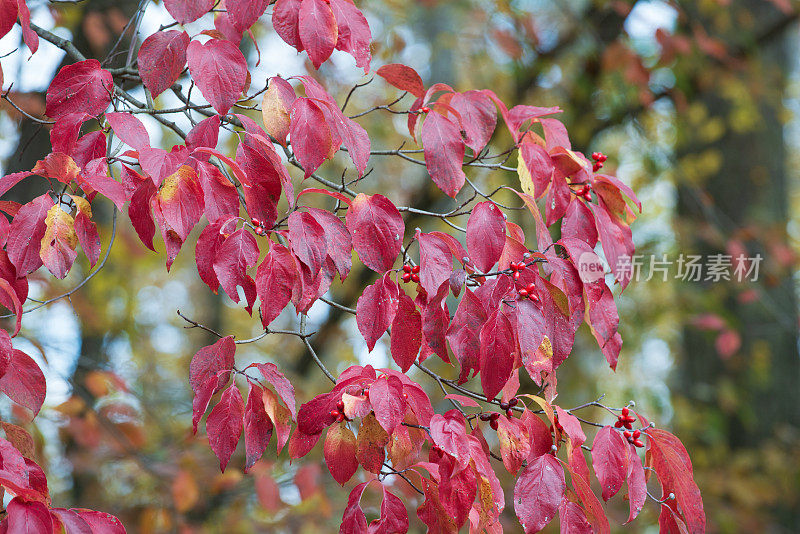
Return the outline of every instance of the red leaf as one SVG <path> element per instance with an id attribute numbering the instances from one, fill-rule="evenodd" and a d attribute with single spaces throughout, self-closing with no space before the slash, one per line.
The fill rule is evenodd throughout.
<path id="1" fill-rule="evenodd" d="M 314 448 L 320 437 L 321 433 L 309 435 L 310 434 L 305 434 L 298 428 L 296 428 L 294 433 L 292 434 L 287 447 L 290 458 L 299 458 L 304 456 Z"/>
<path id="2" fill-rule="evenodd" d="M 128 214 L 133 227 L 143 244 L 152 251 L 156 251 L 153 244 L 153 238 L 155 234 L 155 225 L 150 206 L 151 200 L 157 192 L 156 188 L 151 180 L 147 179 L 141 183 L 133 194 L 128 209 Z"/>
<path id="3" fill-rule="evenodd" d="M 218 374 L 214 374 L 208 378 L 199 387 L 195 392 L 192 403 L 193 418 L 192 416 L 193 434 L 197 433 L 198 424 L 207 410 L 209 404 L 213 395 L 219 388 L 219 381 Z"/>
<path id="4" fill-rule="evenodd" d="M 77 238 L 92 267 L 96 264 L 99 258 L 101 247 L 100 239 L 96 225 L 91 219 L 92 213 L 90 204 L 84 198 L 76 196 L 71 196 L 78 209 L 75 217 L 74 226 Z"/>
<path id="5" fill-rule="evenodd" d="M 49 195 L 45 194 L 36 198 L 20 207 L 11 224 L 6 247 L 9 259 L 16 269 L 17 276 L 21 277 L 25 276 L 39 268 L 43 264 L 39 253 L 42 239 L 46 230 L 45 220 L 48 210 L 55 205 Z"/>
<path id="6" fill-rule="evenodd" d="M 369 530 L 370 534 L 404 534 L 408 532 L 409 524 L 408 516 L 406 508 L 402 500 L 387 490 L 386 486 L 382 485 L 383 499 L 381 505 L 379 518 L 371 522 L 369 526 Z"/>
<path id="7" fill-rule="evenodd" d="M 46 385 L 45 378 L 41 370 L 34 360 L 22 351 L 14 349 L 5 374 L 0 379 L 0 391 L 4 393 L 16 403 L 31 410 L 34 416 L 38 414 L 45 399 L 46 391 Z"/>
<path id="8" fill-rule="evenodd" d="M 203 210 L 203 192 L 198 182 L 196 172 L 190 167 L 185 165 L 180 167 L 177 171 L 165 178 L 161 188 L 151 201 L 156 219 L 159 224 L 164 241 L 167 247 L 167 267 L 170 267 L 182 244 L 187 238 L 189 233 L 202 216 Z"/>
<path id="9" fill-rule="evenodd" d="M 421 78 L 417 72 L 412 68 L 402 64 L 388 64 L 381 67 L 375 72 L 393 86 L 403 91 L 407 91 L 420 99 L 425 94 L 425 89 Z"/>
<path id="10" fill-rule="evenodd" d="M 165 0 L 164 4 L 167 10 L 176 21 L 182 24 L 186 24 L 194 21 L 210 11 L 214 4 L 214 0 Z"/>
<path id="11" fill-rule="evenodd" d="M 396 427 L 401 424 L 404 418 L 406 410 L 406 402 L 403 395 L 403 384 L 397 377 L 384 375 L 380 377 L 370 385 L 369 394 L 369 400 L 375 414 L 375 417 L 381 426 L 389 433 L 393 432 Z"/>
<path id="12" fill-rule="evenodd" d="M 499 308 L 490 315 L 481 329 L 479 337 L 481 346 L 480 360 L 481 364 L 481 385 L 487 400 L 491 400 L 502 390 L 509 378 L 513 369 L 515 348 L 513 331 L 511 322 L 507 314 Z"/>
<path id="13" fill-rule="evenodd" d="M 75 511 L 59 508 L 51 508 L 50 513 L 58 517 L 58 519 L 64 526 L 66 533 L 71 534 L 93 534 L 92 530 L 88 523 L 78 515 Z"/>
<path id="14" fill-rule="evenodd" d="M 558 509 L 560 522 L 560 530 L 561 534 L 591 534 L 593 531 L 585 516 L 583 509 L 577 504 L 566 499 L 564 499 Z"/>
<path id="15" fill-rule="evenodd" d="M 356 458 L 356 438 L 354 434 L 343 422 L 333 426 L 328 430 L 323 450 L 324 454 L 325 462 L 332 476 L 340 485 L 344 485 L 351 478 L 358 468 L 358 461 Z"/>
<path id="16" fill-rule="evenodd" d="M 262 144 L 249 134 L 237 148 L 236 162 L 240 165 L 248 179 L 242 183 L 247 211 L 250 217 L 258 219 L 267 228 L 272 227 L 277 217 L 277 204 L 280 200 L 281 190 L 281 173 L 285 171 L 271 144 Z"/>
<path id="17" fill-rule="evenodd" d="M 506 226 L 503 214 L 494 203 L 488 201 L 476 204 L 468 220 L 466 238 L 470 259 L 482 272 L 489 272 L 491 268 L 499 259 L 503 250 L 506 236 L 505 231 Z"/>
<path id="18" fill-rule="evenodd" d="M 324 230 L 311 213 L 295 211 L 290 214 L 288 220 L 289 236 L 292 250 L 299 260 L 309 268 L 312 276 L 319 272 L 325 261 L 327 254 L 327 246 Z"/>
<path id="19" fill-rule="evenodd" d="M 430 435 L 433 443 L 443 451 L 452 456 L 457 460 L 461 468 L 465 468 L 469 463 L 471 455 L 471 449 L 467 436 L 464 416 L 457 410 L 453 409 L 448 411 L 444 415 L 436 414 L 430 419 Z"/>
<path id="20" fill-rule="evenodd" d="M 372 351 L 377 341 L 391 325 L 396 313 L 398 304 L 398 288 L 391 278 L 391 271 L 387 273 L 373 284 L 366 287 L 357 302 L 356 311 L 356 318 L 359 331 L 365 339 L 369 351 Z"/>
<path id="21" fill-rule="evenodd" d="M 598 237 L 594 217 L 590 209 L 582 202 L 577 199 L 573 199 L 568 206 L 565 216 L 562 222 L 561 235 L 561 239 L 570 238 L 574 238 L 583 241 L 592 249 L 595 247 Z"/>
<path id="22" fill-rule="evenodd" d="M 298 160 L 304 169 L 306 178 L 316 171 L 325 159 L 330 155 L 332 148 L 332 142 L 331 131 L 325 120 L 325 116 L 318 104 L 307 98 L 297 98 L 292 105 L 290 113 L 291 117 L 290 133 L 292 141 L 292 145 Z M 309 1 L 323 1 L 321 0 L 304 0 Z"/>
<path id="23" fill-rule="evenodd" d="M 4 278 L 0 278 L 0 303 L 4 306 L 16 316 L 15 327 L 14 331 L 12 335 L 15 336 L 19 333 L 21 326 L 21 321 L 23 312 L 22 305 L 22 301 L 18 296 L 13 286 Z M 5 372 L 6 361 L 3 365 L 3 372 Z M 2 331 L 3 335 L 7 335 L 3 329 Z"/>
<path id="24" fill-rule="evenodd" d="M 366 517 L 360 506 L 360 500 L 367 485 L 371 481 L 366 481 L 354 487 L 349 495 L 347 505 L 344 511 L 341 525 L 339 530 L 340 534 L 367 534 L 368 532 Z"/>
<path id="25" fill-rule="evenodd" d="M 217 375 L 221 371 L 230 371 L 233 367 L 235 363 L 234 357 L 236 348 L 232 336 L 226 336 L 213 344 L 202 348 L 194 355 L 190 363 L 189 376 L 190 383 L 193 391 L 198 392 L 200 388 L 213 376 Z M 221 375 L 215 390 L 221 389 L 228 381 L 229 377 L 229 373 L 225 373 Z"/>
<path id="26" fill-rule="evenodd" d="M 237 216 L 239 212 L 239 197 L 235 187 L 220 171 L 216 166 L 201 162 L 197 163 L 199 181 L 204 194 L 204 213 L 211 224 Z"/>
<path id="27" fill-rule="evenodd" d="M 1 7 L 0 12 L 0 38 L 1 38 L 11 31 L 17 20 L 18 14 L 17 0 L 3 0 L 0 4 Z"/>
<path id="28" fill-rule="evenodd" d="M 452 264 L 452 253 L 446 242 L 438 236 L 432 233 L 425 234 L 417 232 L 416 238 L 419 242 L 420 256 L 420 284 L 425 291 L 430 295 L 436 295 L 443 283 L 448 282 L 453 269 Z"/>
<path id="29" fill-rule="evenodd" d="M 400 291 L 396 314 L 391 326 L 390 352 L 394 360 L 403 372 L 407 372 L 415 362 L 421 346 L 422 338 L 422 328 L 421 315 L 414 302 L 405 292 Z"/>
<path id="30" fill-rule="evenodd" d="M 348 276 L 352 265 L 352 238 L 344 223 L 335 215 L 328 211 L 316 208 L 308 208 L 308 211 L 323 228 L 324 231 L 328 257 L 333 261 L 342 281 Z M 350 204 L 349 198 L 346 204 Z"/>
<path id="31" fill-rule="evenodd" d="M 523 463 L 530 456 L 531 448 L 531 443 L 527 426 L 520 419 L 501 416 L 498 420 L 497 436 L 500 446 L 500 450 L 503 463 L 507 470 L 512 474 L 516 475 Z"/>
<path id="32" fill-rule="evenodd" d="M 186 64 L 187 58 L 186 52 L 191 38 L 185 31 L 170 30 L 156 32 L 150 35 L 142 42 L 137 55 L 137 62 L 142 81 L 149 90 L 154 98 L 161 94 L 177 81 Z M 166 2 L 169 10 L 170 1 Z M 198 4 L 202 2 L 192 2 Z"/>
<path id="33" fill-rule="evenodd" d="M 471 148 L 475 154 L 481 151 L 489 142 L 495 130 L 497 121 L 497 114 L 495 106 L 491 98 L 482 91 L 473 90 L 454 94 L 449 104 L 454 109 L 461 115 L 464 129 L 467 135 L 465 144 Z"/>
<path id="34" fill-rule="evenodd" d="M 226 7 L 228 14 L 235 29 L 240 32 L 248 30 L 264 13 L 269 4 L 269 0 L 226 0 Z"/>
<path id="35" fill-rule="evenodd" d="M 566 487 L 563 467 L 553 455 L 544 454 L 530 462 L 520 475 L 514 489 L 514 509 L 523 527 L 526 534 L 532 534 L 541 530 L 553 519 L 564 496 Z"/>
<path id="36" fill-rule="evenodd" d="M 302 0 L 300 4 L 299 13 L 298 29 L 300 42 L 314 65 L 318 69 L 323 62 L 330 56 L 337 42 L 338 34 L 336 20 L 329 3 L 324 0 Z"/>
<path id="37" fill-rule="evenodd" d="M 336 44 L 336 49 L 344 51 L 353 56 L 356 61 L 356 65 L 364 69 L 365 73 L 369 71 L 371 57 L 370 44 L 372 37 L 370 29 L 366 19 L 359 9 L 352 3 L 347 0 L 331 0 L 330 4 L 335 17 L 338 30 L 338 36 Z"/>
<path id="38" fill-rule="evenodd" d="M 263 390 L 258 386 L 251 382 L 246 405 L 244 409 L 244 433 L 246 457 L 245 471 L 249 470 L 261 457 L 268 445 L 272 435 L 273 425 L 266 413 L 263 398 Z"/>
<path id="39" fill-rule="evenodd" d="M 287 248 L 279 244 L 273 244 L 269 252 L 262 263 L 258 267 L 255 280 L 257 293 L 261 303 L 261 315 L 262 325 L 266 328 L 281 312 L 291 300 L 293 289 L 298 279 L 298 274 L 293 255 Z"/>
<path id="40" fill-rule="evenodd" d="M 238 47 L 233 43 L 226 40 L 212 39 L 203 44 L 197 41 L 192 41 L 187 47 L 187 56 L 190 75 L 203 95 L 219 114 L 223 115 L 227 113 L 245 89 L 247 81 L 247 64 L 244 57 Z"/>
<path id="41" fill-rule="evenodd" d="M 107 163 L 104 155 L 90 161 L 85 165 L 83 172 L 78 177 L 79 186 L 87 193 L 87 199 L 92 201 L 93 193 L 95 192 L 99 193 L 113 202 L 118 210 L 122 211 L 126 198 L 126 193 L 123 185 L 109 176 Z M 102 145 L 105 146 L 105 140 Z"/>
<path id="42" fill-rule="evenodd" d="M 678 438 L 665 430 L 650 428 L 645 432 L 648 436 L 648 452 L 650 456 L 650 465 L 655 471 L 662 486 L 662 494 L 665 496 L 673 492 L 688 530 L 692 534 L 705 532 L 705 515 L 701 495 L 693 477 L 693 471 L 691 461 L 685 448 Z"/>
<path id="43" fill-rule="evenodd" d="M 48 508 L 44 503 L 36 501 L 25 501 L 17 497 L 11 500 L 8 505 L 6 510 L 8 519 L 5 531 L 9 534 L 37 534 L 53 532 L 53 523 Z"/>
<path id="44" fill-rule="evenodd" d="M 206 421 L 206 428 L 209 440 L 210 446 L 220 461 L 220 470 L 224 471 L 238 443 L 243 426 L 243 417 L 245 413 L 245 406 L 244 401 L 236 385 L 232 384 L 223 393 L 218 404 L 213 408 Z"/>
<path id="45" fill-rule="evenodd" d="M 277 393 L 284 402 L 290 411 L 293 418 L 297 417 L 296 416 L 295 395 L 293 386 L 289 380 L 280 372 L 275 364 L 269 363 L 259 363 L 254 365 L 256 366 L 265 380 L 272 385 Z"/>
<path id="46" fill-rule="evenodd" d="M 93 534 L 126 534 L 126 531 L 119 519 L 112 515 L 104 512 L 82 509 L 70 509 L 78 514 L 80 518 L 89 525 Z"/>
<path id="47" fill-rule="evenodd" d="M 601 198 L 598 205 L 588 204 L 594 214 L 597 231 L 600 238 L 605 256 L 623 290 L 627 287 L 632 275 L 632 269 L 625 266 L 624 258 L 630 259 L 634 253 L 634 248 L 631 229 L 626 223 L 610 212 Z"/>
<path id="48" fill-rule="evenodd" d="M 303 46 L 300 39 L 298 27 L 299 17 L 299 12 L 301 4 L 301 0 L 277 0 L 274 6 L 272 20 L 273 26 L 277 34 L 287 43 L 296 48 L 298 52 L 303 51 Z"/>
<path id="49" fill-rule="evenodd" d="M 520 155 L 527 170 L 530 175 L 534 190 L 527 192 L 533 195 L 537 199 L 544 195 L 553 178 L 554 168 L 552 161 L 546 150 L 538 144 L 527 140 L 527 138 L 520 144 Z"/>
<path id="50" fill-rule="evenodd" d="M 390 269 L 394 263 L 402 247 L 402 241 L 405 229 L 402 218 L 394 204 L 385 197 L 379 194 L 371 195 L 359 194 L 353 201 L 346 214 L 346 225 L 352 236 L 354 248 L 365 266 L 377 272 L 384 272 Z"/>
<path id="51" fill-rule="evenodd" d="M 218 250 L 213 265 L 216 276 L 227 295 L 235 302 L 239 303 L 239 297 L 236 286 L 241 286 L 247 301 L 247 309 L 251 310 L 256 298 L 256 288 L 254 280 L 247 273 L 247 269 L 256 264 L 259 256 L 258 246 L 252 234 L 244 229 L 239 229 L 226 238 Z"/>
<path id="52" fill-rule="evenodd" d="M 647 489 L 644 468 L 634 445 L 628 443 L 628 472 L 627 474 L 628 496 L 630 511 L 627 522 L 633 521 L 638 515 L 645 503 L 647 496 Z"/>
<path id="53" fill-rule="evenodd" d="M 469 376 L 471 370 L 474 377 L 480 370 L 480 357 L 481 345 L 479 336 L 481 329 L 487 318 L 486 312 L 481 302 L 473 292 L 467 289 L 447 330 L 447 340 L 454 354 L 460 365 L 459 383 L 465 383 Z"/>
<path id="54" fill-rule="evenodd" d="M 111 101 L 111 96 L 114 91 L 112 74 L 102 69 L 99 62 L 95 59 L 89 59 L 64 66 L 58 72 L 51 83 L 46 93 L 46 114 L 50 117 L 56 119 L 67 114 L 80 111 L 96 116 L 105 111 Z"/>
<path id="55" fill-rule="evenodd" d="M 451 197 L 455 197 L 464 184 L 465 176 L 462 167 L 465 151 L 465 147 L 459 126 L 449 119 L 437 112 L 433 111 L 428 114 L 421 127 L 421 137 L 427 170 L 434 182 L 444 193 Z"/>
<path id="56" fill-rule="evenodd" d="M 610 426 L 605 426 L 596 434 L 592 447 L 592 464 L 602 489 L 602 497 L 605 502 L 619 491 L 627 476 L 628 470 L 627 453 L 627 443 L 621 433 Z"/>

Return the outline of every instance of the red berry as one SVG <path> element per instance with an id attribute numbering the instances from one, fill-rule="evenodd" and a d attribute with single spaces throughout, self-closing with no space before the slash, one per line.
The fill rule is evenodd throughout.
<path id="1" fill-rule="evenodd" d="M 499 425 L 497 419 L 492 419 L 490 422 L 490 426 L 493 430 L 497 430 Z"/>
<path id="2" fill-rule="evenodd" d="M 629 408 L 627 407 L 623 407 L 621 411 L 622 416 L 628 416 L 629 414 Z"/>
<path id="3" fill-rule="evenodd" d="M 507 402 L 503 401 L 501 401 L 499 405 L 501 409 L 502 410 L 506 410 L 509 408 L 509 404 Z"/>
<path id="4" fill-rule="evenodd" d="M 256 227 L 255 229 L 255 233 L 260 236 L 264 234 L 265 231 L 264 228 L 260 227 Z"/>
<path id="5" fill-rule="evenodd" d="M 365 386 L 363 390 L 363 395 L 367 396 L 369 394 L 370 388 L 369 386 Z"/>
<path id="6" fill-rule="evenodd" d="M 419 274 L 415 273 L 412 273 L 411 278 L 413 282 L 418 283 L 420 282 L 420 278 Z"/>
<path id="7" fill-rule="evenodd" d="M 338 410 L 343 412 L 344 410 L 344 404 L 343 400 L 339 400 L 337 404 L 337 408 Z"/>
<path id="8" fill-rule="evenodd" d="M 615 426 L 617 428 L 621 428 L 623 425 L 624 424 L 622 420 L 618 419 L 615 423 L 614 427 Z"/>
<path id="9" fill-rule="evenodd" d="M 428 106 L 424 106 L 419 110 L 423 113 L 428 113 L 430 112 L 430 108 Z"/>
<path id="10" fill-rule="evenodd" d="M 633 444 L 637 447 L 644 447 L 644 445 L 642 441 L 638 439 L 637 439 L 633 441 Z"/>
<path id="11" fill-rule="evenodd" d="M 403 393 L 403 397 L 404 399 L 408 399 L 408 393 L 404 391 Z"/>
<path id="12" fill-rule="evenodd" d="M 537 294 L 531 294 L 529 297 L 533 302 L 538 303 L 540 300 Z"/>
<path id="13" fill-rule="evenodd" d="M 341 422 L 345 420 L 346 418 L 346 416 L 342 413 L 340 413 L 338 417 L 336 419 L 337 422 Z"/>
<path id="14" fill-rule="evenodd" d="M 490 417 L 492 420 L 496 420 L 499 418 L 500 414 L 497 412 L 492 412 Z"/>
<path id="15" fill-rule="evenodd" d="M 641 433 L 639 430 L 635 430 L 632 435 L 632 436 L 634 439 L 638 439 L 640 437 Z"/>
<path id="16" fill-rule="evenodd" d="M 516 397 L 509 399 L 509 403 L 510 407 L 514 407 L 518 405 L 519 401 Z"/>
<path id="17" fill-rule="evenodd" d="M 590 156 L 595 160 L 599 160 L 600 158 L 600 154 L 599 152 L 595 152 Z"/>
<path id="18" fill-rule="evenodd" d="M 513 410 L 510 408 L 509 407 L 506 411 L 506 414 L 507 418 L 511 419 L 513 416 Z"/>
<path id="19" fill-rule="evenodd" d="M 410 265 L 406 264 L 404 264 L 402 268 L 405 273 L 410 273 L 412 272 L 412 268 Z"/>
<path id="20" fill-rule="evenodd" d="M 519 291 L 519 295 L 522 297 L 528 297 L 528 291 L 525 289 L 520 289 Z"/>
<path id="21" fill-rule="evenodd" d="M 631 430 L 633 428 L 631 423 L 629 422 L 624 422 L 624 425 L 626 429 Z"/>
<path id="22" fill-rule="evenodd" d="M 532 294 L 536 291 L 536 288 L 535 283 L 530 283 L 526 288 L 527 291 Z"/>
<path id="23" fill-rule="evenodd" d="M 330 412 L 330 416 L 335 419 L 340 415 L 340 412 L 337 410 L 333 410 Z"/>
<path id="24" fill-rule="evenodd" d="M 408 283 L 412 278 L 412 274 L 407 272 L 401 276 L 402 281 Z"/>
<path id="25" fill-rule="evenodd" d="M 630 440 L 631 436 L 631 432 L 627 431 L 623 431 L 623 434 L 625 438 Z"/>
<path id="26" fill-rule="evenodd" d="M 412 273 L 416 274 L 420 272 L 420 267 L 421 266 L 417 265 L 412 268 Z"/>
<path id="27" fill-rule="evenodd" d="M 518 280 L 520 278 L 521 274 L 519 271 L 515 271 L 513 275 L 514 280 Z"/>
<path id="28" fill-rule="evenodd" d="M 627 422 L 632 423 L 636 421 L 636 418 L 632 415 L 625 415 L 627 416 L 623 416 L 622 419 Z"/>
<path id="29" fill-rule="evenodd" d="M 251 218 L 251 220 L 250 221 L 253 226 L 260 226 L 261 224 L 261 222 L 256 218 Z"/>
<path id="30" fill-rule="evenodd" d="M 593 166 L 593 171 L 596 172 L 602 168 L 603 166 L 603 164 L 599 162 L 595 162 Z"/>
<path id="31" fill-rule="evenodd" d="M 491 418 L 491 414 L 489 413 L 481 413 L 480 416 L 479 416 L 482 421 L 489 421 Z"/>

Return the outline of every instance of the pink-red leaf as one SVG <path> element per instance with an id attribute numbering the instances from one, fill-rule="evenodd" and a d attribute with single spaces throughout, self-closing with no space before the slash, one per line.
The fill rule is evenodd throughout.
<path id="1" fill-rule="evenodd" d="M 186 24 L 194 21 L 210 11 L 214 4 L 214 0 L 165 0 L 164 4 L 167 10 L 176 21 L 182 24 Z"/>
<path id="2" fill-rule="evenodd" d="M 186 65 L 187 59 L 186 51 L 190 41 L 189 35 L 185 31 L 170 30 L 153 33 L 144 40 L 138 52 L 137 61 L 140 75 L 144 84 L 150 91 L 154 98 L 161 94 L 175 83 Z"/>
<path id="3" fill-rule="evenodd" d="M 255 365 L 265 380 L 272 385 L 277 393 L 287 406 L 291 413 L 292 417 L 296 417 L 295 395 L 293 386 L 283 373 L 280 372 L 275 364 L 269 363 L 259 363 Z"/>
<path id="4" fill-rule="evenodd" d="M 273 424 L 266 412 L 263 399 L 263 390 L 258 386 L 251 382 L 246 405 L 244 411 L 244 433 L 246 457 L 245 471 L 249 470 L 261 457 L 268 445 L 272 435 L 273 429 Z"/>
<path id="5" fill-rule="evenodd" d="M 475 205 L 468 221 L 466 239 L 470 260 L 483 272 L 488 272 L 501 256 L 505 242 L 505 219 L 502 212 L 494 203 L 487 201 Z"/>
<path id="6" fill-rule="evenodd" d="M 244 90 L 247 82 L 247 64 L 239 48 L 233 43 L 227 40 L 211 39 L 203 45 L 198 41 L 193 41 L 188 45 L 187 52 L 188 65 L 191 76 L 203 95 L 219 114 L 223 115 L 228 112 Z"/>
<path id="7" fill-rule="evenodd" d="M 307 98 L 297 98 L 292 105 L 290 114 L 291 118 L 290 134 L 294 151 L 305 172 L 306 178 L 314 172 L 330 154 L 332 147 L 332 141 L 331 130 L 325 120 L 325 116 L 317 103 Z M 312 1 L 323 1 L 321 0 L 308 0 Z"/>
<path id="8" fill-rule="evenodd" d="M 354 433 L 343 423 L 339 423 L 329 428 L 325 441 L 323 451 L 326 464 L 332 476 L 340 485 L 344 485 L 351 478 L 358 468 L 358 461 L 356 457 L 356 438 Z"/>
<path id="9" fill-rule="evenodd" d="M 592 447 L 592 462 L 594 470 L 601 485 L 601 493 L 603 500 L 607 501 L 619 491 L 627 476 L 628 471 L 627 450 L 627 443 L 621 433 L 610 426 L 605 426 L 596 434 Z"/>
<path id="10" fill-rule="evenodd" d="M 392 357 L 403 372 L 407 372 L 415 361 L 419 352 L 422 340 L 422 326 L 421 315 L 414 302 L 405 292 L 400 291 L 396 314 L 391 326 L 390 350 Z"/>
<path id="11" fill-rule="evenodd" d="M 366 287 L 357 302 L 356 311 L 357 326 L 365 340 L 369 351 L 373 349 L 377 341 L 391 325 L 396 313 L 398 304 L 398 288 L 396 284 L 391 278 L 391 272 L 387 272 L 373 284 Z"/>
<path id="12" fill-rule="evenodd" d="M 298 273 L 294 258 L 290 251 L 282 245 L 273 244 L 269 252 L 262 263 L 258 267 L 255 280 L 257 293 L 261 303 L 261 317 L 262 323 L 265 328 L 276 318 L 291 300 L 293 289 L 298 279 Z"/>
<path id="13" fill-rule="evenodd" d="M 46 93 L 46 114 L 50 117 L 56 119 L 67 114 L 77 112 L 84 112 L 94 116 L 98 115 L 104 111 L 110 103 L 114 89 L 112 74 L 102 69 L 99 62 L 95 59 L 89 59 L 67 65 L 61 68 L 52 81 Z"/>
<path id="14" fill-rule="evenodd" d="M 39 268 L 43 264 L 39 254 L 42 239 L 46 230 L 45 220 L 48 210 L 55 206 L 49 195 L 45 194 L 38 197 L 20 207 L 11 224 L 8 236 L 6 249 L 9 259 L 16 269 L 17 276 L 25 276 Z"/>
<path id="15" fill-rule="evenodd" d="M 451 197 L 455 197 L 464 184 L 465 176 L 462 167 L 465 151 L 465 147 L 459 126 L 444 115 L 434 111 L 428 114 L 421 127 L 421 138 L 427 169 L 434 182 L 444 193 Z"/>
<path id="16" fill-rule="evenodd" d="M 379 194 L 369 196 L 362 193 L 354 199 L 346 214 L 346 225 L 352 236 L 353 246 L 362 262 L 369 268 L 377 272 L 384 272 L 391 268 L 402 247 L 402 241 L 405 229 L 404 224 L 399 212 L 393 203 L 385 197 Z"/>
<path id="17" fill-rule="evenodd" d="M 204 385 L 208 379 L 216 375 L 221 371 L 230 371 L 233 367 L 235 362 L 234 357 L 236 348 L 232 336 L 226 336 L 213 344 L 202 348 L 194 355 L 190 363 L 189 376 L 190 383 L 193 391 L 198 392 L 200 387 Z M 228 380 L 230 374 L 226 372 L 220 377 L 216 390 L 220 389 Z"/>
<path id="18" fill-rule="evenodd" d="M 419 98 L 423 96 L 425 92 L 424 85 L 420 76 L 414 69 L 403 64 L 387 64 L 379 68 L 376 72 L 379 76 L 383 77 L 388 83 L 401 90 L 406 91 Z"/>
<path id="19" fill-rule="evenodd" d="M 356 61 L 356 65 L 364 69 L 365 73 L 369 71 L 371 55 L 370 51 L 371 33 L 367 20 L 358 8 L 348 0 L 331 0 L 330 4 L 335 17 L 338 30 L 338 36 L 336 44 L 336 49 L 344 51 L 353 56 Z"/>
<path id="20" fill-rule="evenodd" d="M 514 362 L 514 338 L 512 324 L 507 314 L 501 308 L 491 314 L 481 328 L 479 337 L 481 346 L 481 385 L 487 400 L 493 399 L 503 388 L 510 377 Z"/>
<path id="21" fill-rule="evenodd" d="M 252 234 L 244 229 L 239 229 L 226 238 L 218 250 L 213 265 L 215 274 L 226 294 L 235 302 L 239 302 L 237 286 L 241 286 L 245 295 L 248 309 L 252 309 L 256 296 L 256 288 L 254 280 L 247 273 L 248 268 L 256 264 L 259 256 L 259 250 L 255 239 Z"/>
<path id="22" fill-rule="evenodd" d="M 540 531 L 553 519 L 564 496 L 566 487 L 563 467 L 553 455 L 543 454 L 529 463 L 517 480 L 514 490 L 514 509 L 523 527 L 526 534 L 532 534 Z"/>
<path id="23" fill-rule="evenodd" d="M 318 69 L 322 63 L 329 58 L 337 43 L 338 32 L 335 18 L 330 3 L 323 0 L 302 0 L 300 4 L 298 24 L 299 39 L 303 47 L 307 52 L 314 66 Z"/>
<path id="24" fill-rule="evenodd" d="M 14 349 L 5 374 L 0 379 L 0 392 L 4 393 L 16 403 L 31 410 L 34 415 L 38 414 L 45 399 L 46 391 L 46 385 L 45 378 L 40 368 L 32 358 L 20 350 Z"/>
<path id="25" fill-rule="evenodd" d="M 238 443 L 243 427 L 243 419 L 245 412 L 245 403 L 236 385 L 232 384 L 223 393 L 218 404 L 213 408 L 206 421 L 206 428 L 210 446 L 220 461 L 220 470 L 224 471 Z"/>

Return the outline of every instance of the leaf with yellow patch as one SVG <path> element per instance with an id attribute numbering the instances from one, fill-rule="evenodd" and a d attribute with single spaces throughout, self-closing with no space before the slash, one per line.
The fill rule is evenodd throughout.
<path id="1" fill-rule="evenodd" d="M 48 210 L 45 220 L 46 228 L 41 241 L 40 256 L 44 264 L 53 275 L 60 279 L 64 278 L 69 271 L 77 255 L 76 248 L 79 241 L 75 231 L 75 220 L 57 204 Z"/>

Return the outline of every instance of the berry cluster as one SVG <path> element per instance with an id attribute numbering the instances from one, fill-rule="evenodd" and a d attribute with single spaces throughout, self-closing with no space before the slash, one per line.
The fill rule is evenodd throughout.
<path id="1" fill-rule="evenodd" d="M 344 411 L 344 404 L 343 400 L 339 400 L 337 404 L 337 409 L 331 410 L 330 414 L 337 422 L 341 422 L 345 420 L 350 420 L 345 416 Z"/>
<path id="2" fill-rule="evenodd" d="M 592 158 L 595 162 L 593 166 L 593 171 L 596 172 L 603 167 L 603 162 L 607 161 L 607 156 L 600 152 L 595 152 L 592 154 Z"/>
<path id="3" fill-rule="evenodd" d="M 518 293 L 521 298 L 526 298 L 538 303 L 540 299 L 536 293 L 536 288 L 534 283 L 530 283 L 524 288 L 519 289 Z"/>
<path id="4" fill-rule="evenodd" d="M 518 262 L 511 262 L 509 267 L 513 273 L 514 280 L 518 280 L 521 276 L 521 272 L 525 270 L 527 266 L 523 260 Z"/>
<path id="5" fill-rule="evenodd" d="M 591 197 L 591 189 L 592 189 L 591 185 L 587 183 L 587 184 L 583 185 L 582 188 L 576 191 L 576 196 L 584 198 L 587 202 L 591 202 L 592 198 Z"/>
<path id="6" fill-rule="evenodd" d="M 501 414 L 498 412 L 484 412 L 479 416 L 482 421 L 487 421 L 490 423 L 490 427 L 494 430 L 498 430 L 498 420 Z M 513 407 L 517 406 L 520 401 L 516 398 L 511 398 L 508 402 L 502 401 L 500 403 L 500 408 L 505 411 L 506 415 L 509 419 L 513 417 Z"/>
<path id="7" fill-rule="evenodd" d="M 420 270 L 420 266 L 419 265 L 411 267 L 413 266 L 406 264 L 403 267 L 403 274 L 401 278 L 405 283 L 412 281 L 416 283 L 420 283 L 420 278 L 419 274 Z"/>
<path id="8" fill-rule="evenodd" d="M 644 443 L 640 440 L 641 432 L 638 430 L 631 432 L 633 423 L 636 421 L 636 417 L 630 413 L 628 406 L 621 409 L 621 414 L 615 424 L 616 429 L 624 427 L 627 429 L 622 433 L 628 442 L 638 447 L 644 447 Z"/>
<path id="9" fill-rule="evenodd" d="M 254 230 L 256 234 L 260 236 L 265 234 L 266 231 L 264 227 L 263 222 L 256 218 L 251 218 L 250 222 L 255 228 Z"/>

